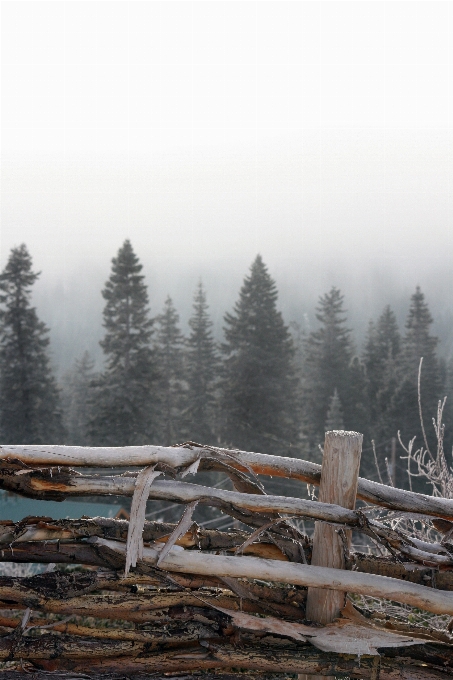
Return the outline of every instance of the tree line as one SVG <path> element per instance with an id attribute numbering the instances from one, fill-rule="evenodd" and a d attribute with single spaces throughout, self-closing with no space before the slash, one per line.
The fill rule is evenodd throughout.
<path id="1" fill-rule="evenodd" d="M 422 356 L 421 401 L 428 438 L 433 445 L 433 428 L 429 426 L 440 398 L 451 392 L 452 370 L 437 355 L 437 339 L 429 332 L 433 320 L 423 294 L 418 286 L 411 298 L 404 331 L 400 331 L 394 311 L 388 305 L 377 320 L 370 322 L 364 347 L 359 353 L 348 325 L 343 295 L 335 286 L 319 299 L 317 310 L 318 329 L 308 333 L 286 323 L 277 308 L 278 290 L 261 256 L 257 256 L 245 278 L 233 310 L 224 315 L 224 340 L 216 343 L 203 283 L 196 287 L 188 337 L 184 337 L 172 299 L 168 297 L 160 314 L 152 318 L 141 263 L 127 239 L 112 260 L 111 274 L 102 292 L 104 300 L 102 349 L 105 359 L 102 371 L 96 371 L 90 355 L 85 352 L 58 386 L 49 362 L 49 331 L 31 304 L 32 287 L 39 275 L 33 271 L 31 258 L 25 245 L 14 248 L 0 277 L 0 431 L 2 442 L 20 444 L 64 443 L 76 445 L 119 446 L 151 443 L 169 446 L 187 440 L 242 449 L 316 459 L 326 429 L 360 430 L 365 436 L 364 473 L 372 475 L 374 465 L 369 443 L 374 439 L 379 453 L 385 453 L 399 430 L 405 443 L 415 436 L 419 445 L 422 441 L 418 399 L 418 368 Z M 453 410 L 446 409 L 447 433 Z"/>

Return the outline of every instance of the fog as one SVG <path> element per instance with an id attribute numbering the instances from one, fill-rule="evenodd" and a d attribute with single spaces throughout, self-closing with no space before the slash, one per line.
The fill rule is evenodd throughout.
<path id="1" fill-rule="evenodd" d="M 415 286 L 420 284 L 430 306 L 444 356 L 452 354 L 452 100 L 451 81 L 453 2 L 39 2 L 2 2 L 2 210 L 0 263 L 3 268 L 11 248 L 25 241 L 41 274 L 34 292 L 34 303 L 51 330 L 53 363 L 60 374 L 87 348 L 100 360 L 102 298 L 100 292 L 109 274 L 111 259 L 127 237 L 144 265 L 152 316 L 160 311 L 167 293 L 171 295 L 186 329 L 193 291 L 200 276 L 205 284 L 217 335 L 221 335 L 223 313 L 232 307 L 250 263 L 259 251 L 277 283 L 284 320 L 314 325 L 316 299 L 335 284 L 345 293 L 350 325 L 360 345 L 369 320 L 390 302 L 402 324 Z"/>

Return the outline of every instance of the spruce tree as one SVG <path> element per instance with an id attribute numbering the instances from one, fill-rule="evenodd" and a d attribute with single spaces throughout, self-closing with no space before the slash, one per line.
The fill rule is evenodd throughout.
<path id="1" fill-rule="evenodd" d="M 371 323 L 369 329 L 364 352 L 363 361 L 366 369 L 368 406 L 370 421 L 370 433 L 377 445 L 393 437 L 398 429 L 392 418 L 389 408 L 398 383 L 398 365 L 401 348 L 401 338 L 396 318 L 390 306 L 386 306 L 376 324 Z"/>
<path id="2" fill-rule="evenodd" d="M 366 385 L 366 369 L 361 359 L 358 355 L 354 355 L 351 360 L 348 367 L 348 380 L 346 385 L 345 393 L 347 401 L 348 415 L 348 428 L 363 433 L 365 442 L 370 441 L 370 421 Z M 365 462 L 365 456 L 361 457 Z"/>
<path id="3" fill-rule="evenodd" d="M 5 268 L 0 275 L 0 302 L 2 306 L 0 313 L 0 434 L 3 442 L 14 444 L 52 444 L 63 443 L 64 433 L 60 408 L 60 395 L 50 367 L 47 351 L 49 345 L 48 330 L 44 323 L 39 320 L 35 309 L 30 304 L 32 286 L 40 275 L 32 271 L 32 261 L 26 246 L 22 245 L 12 249 Z"/>
<path id="4" fill-rule="evenodd" d="M 325 426 L 325 431 L 338 430 L 343 430 L 344 428 L 343 415 L 341 403 L 338 393 L 338 390 L 335 388 L 334 392 L 329 402 L 329 406 Z"/>
<path id="5" fill-rule="evenodd" d="M 421 378 L 421 399 L 425 428 L 429 444 L 434 447 L 435 441 L 431 422 L 437 411 L 438 400 L 442 398 L 442 387 L 436 350 L 438 341 L 436 337 L 430 335 L 430 327 L 433 321 L 423 294 L 418 286 L 411 298 L 411 302 L 405 326 L 406 332 L 403 340 L 398 373 L 398 384 L 393 395 L 390 406 L 390 413 L 393 421 L 401 433 L 403 442 L 407 443 L 412 437 L 417 436 L 416 445 L 421 446 L 423 441 L 419 416 L 418 397 L 418 375 L 420 359 L 423 356 L 423 362 Z"/>
<path id="6" fill-rule="evenodd" d="M 290 454 L 290 448 L 299 446 L 296 406 L 296 380 L 293 367 L 294 348 L 290 332 L 277 308 L 277 288 L 259 254 L 251 266 L 250 275 L 246 277 L 233 313 L 225 315 L 225 342 L 222 347 L 225 356 L 224 367 L 222 408 L 224 417 L 223 436 L 226 443 L 235 447 L 267 453 Z"/>
<path id="7" fill-rule="evenodd" d="M 447 398 L 447 399 L 444 409 L 444 416 L 443 420 L 445 424 L 444 446 L 444 450 L 448 452 L 452 451 L 453 445 L 453 357 L 448 360 L 445 360 L 443 367 L 443 387 L 444 385 L 443 393 Z"/>
<path id="8" fill-rule="evenodd" d="M 331 398 L 336 389 L 343 409 L 343 418 L 346 429 L 358 429 L 355 416 L 354 399 L 361 395 L 353 395 L 350 385 L 350 364 L 353 354 L 353 347 L 349 329 L 345 326 L 346 320 L 345 311 L 343 307 L 344 297 L 338 289 L 334 287 L 329 292 L 320 298 L 316 316 L 320 324 L 318 330 L 311 332 L 307 338 L 305 345 L 305 375 L 303 400 L 305 428 L 312 447 L 324 440 L 324 430 Z"/>
<path id="9" fill-rule="evenodd" d="M 165 302 L 163 312 L 155 318 L 158 325 L 157 334 L 157 352 L 160 373 L 159 384 L 159 392 L 161 404 L 159 432 L 159 441 L 167 447 L 180 441 L 183 433 L 183 409 L 185 386 L 183 380 L 184 365 L 183 360 L 184 339 L 179 327 L 179 316 L 173 305 L 172 299 L 168 296 Z"/>
<path id="10" fill-rule="evenodd" d="M 185 421 L 186 439 L 207 444 L 216 444 L 217 407 L 216 391 L 219 374 L 219 362 L 216 345 L 212 332 L 212 322 L 209 316 L 205 292 L 200 281 L 194 297 L 193 314 L 189 321 L 191 331 L 187 340 L 186 359 L 186 377 L 187 383 L 186 406 L 184 414 Z"/>
<path id="11" fill-rule="evenodd" d="M 102 293 L 106 303 L 103 314 L 105 335 L 100 344 L 106 357 L 105 370 L 92 384 L 91 402 L 93 411 L 89 426 L 89 433 L 93 444 L 114 446 L 139 445 L 152 442 L 156 432 L 156 400 L 157 374 L 156 359 L 150 345 L 153 330 L 148 307 L 148 297 L 141 265 L 127 239 L 118 252 L 117 257 L 112 259 L 112 272 Z"/>
<path id="12" fill-rule="evenodd" d="M 73 369 L 64 377 L 62 389 L 63 393 L 63 399 L 64 421 L 67 433 L 67 443 L 70 445 L 77 445 L 81 446 L 89 444 L 88 429 L 88 425 L 90 417 L 90 403 L 89 399 L 90 387 L 94 377 L 94 362 L 89 353 L 85 351 L 81 358 L 75 361 Z"/>

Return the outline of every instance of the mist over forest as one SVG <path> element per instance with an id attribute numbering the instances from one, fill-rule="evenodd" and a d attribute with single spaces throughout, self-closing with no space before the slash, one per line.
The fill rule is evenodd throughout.
<path id="1" fill-rule="evenodd" d="M 367 476 L 377 474 L 369 448 L 373 440 L 381 454 L 393 449 L 392 475 L 402 476 L 401 465 L 395 458 L 396 435 L 401 432 L 401 443 L 422 435 L 418 413 L 417 376 L 422 356 L 421 402 L 429 423 L 441 398 L 453 395 L 453 365 L 448 316 L 440 314 L 441 324 L 433 325 L 433 311 L 442 312 L 437 297 L 433 308 L 418 284 L 404 301 L 402 294 L 385 296 L 375 284 L 368 289 L 361 273 L 362 291 L 348 276 L 350 269 L 336 270 L 337 281 L 343 279 L 343 290 L 333 283 L 314 299 L 314 287 L 325 282 L 313 275 L 305 288 L 302 277 L 290 279 L 291 272 L 282 272 L 284 284 L 280 289 L 260 253 L 240 275 L 238 261 L 225 272 L 202 267 L 203 274 L 166 270 L 151 268 L 149 277 L 130 241 L 126 239 L 111 261 L 108 275 L 102 283 L 99 272 L 89 272 L 52 291 L 41 285 L 34 297 L 32 291 L 42 274 L 35 271 L 26 244 L 13 248 L 0 277 L 0 382 L 0 423 L 3 437 L 11 441 L 55 441 L 73 444 L 118 445 L 153 442 L 168 446 L 186 440 L 318 459 L 324 430 L 355 428 L 366 436 L 362 466 Z M 453 409 L 449 400 L 442 417 L 448 426 L 444 444 L 453 444 Z M 430 427 L 427 437 L 434 446 L 435 438 Z"/>
<path id="2" fill-rule="evenodd" d="M 452 154 L 451 2 L 160 2 L 39 2 L 3 3 L 2 211 L 0 269 L 4 273 L 0 352 L 0 429 L 4 441 L 87 443 L 171 443 L 198 435 L 208 441 L 267 452 L 272 448 L 315 459 L 326 427 L 343 426 L 364 432 L 366 475 L 377 473 L 369 458 L 372 437 L 384 453 L 400 428 L 405 438 L 420 435 L 416 383 L 420 356 L 424 356 L 423 401 L 428 424 L 444 394 L 449 396 L 445 412 L 448 448 L 453 442 L 453 343 Z M 13 266 L 20 269 L 30 344 L 29 367 L 38 366 L 32 427 L 12 420 L 23 411 L 10 367 L 17 359 L 6 304 L 12 304 Z M 129 240 L 131 273 L 135 256 L 142 267 L 137 292 L 136 364 L 129 366 L 129 354 L 115 355 L 120 323 L 106 301 L 105 290 L 123 294 L 113 281 L 112 261 Z M 195 368 L 194 294 L 201 279 L 206 300 L 201 300 L 207 365 Z M 203 415 L 198 414 L 196 376 L 205 376 Z M 266 311 L 259 334 L 254 320 L 261 303 Z"/>
<path id="3" fill-rule="evenodd" d="M 410 258 L 389 263 L 351 258 L 294 258 L 282 260 L 263 257 L 277 285 L 279 294 L 278 305 L 287 324 L 296 323 L 306 332 L 317 328 L 315 310 L 319 297 L 335 285 L 344 293 L 348 320 L 358 351 L 362 349 L 369 322 L 379 316 L 386 305 L 390 305 L 395 313 L 401 330 L 404 326 L 411 296 L 418 284 L 425 294 L 433 319 L 432 333 L 439 338 L 438 355 L 449 361 L 453 352 L 453 313 L 450 294 L 453 276 L 448 260 L 441 256 L 438 261 Z M 44 269 L 34 288 L 33 302 L 37 307 L 39 315 L 50 328 L 52 364 L 60 378 L 87 349 L 100 369 L 103 358 L 99 342 L 103 335 L 102 320 L 103 301 L 101 291 L 109 275 L 111 257 L 102 262 L 97 259 L 96 266 L 81 260 L 76 270 L 59 273 L 58 277 Z M 187 333 L 195 289 L 200 278 L 205 286 L 215 337 L 220 341 L 223 337 L 224 315 L 234 305 L 244 278 L 256 253 L 249 258 L 239 257 L 216 261 L 193 261 L 182 258 L 164 258 L 151 261 L 141 258 L 150 300 L 151 317 L 161 312 L 166 296 L 170 295 L 180 316 L 182 332 Z M 112 258 L 122 242 L 112 245 Z"/>

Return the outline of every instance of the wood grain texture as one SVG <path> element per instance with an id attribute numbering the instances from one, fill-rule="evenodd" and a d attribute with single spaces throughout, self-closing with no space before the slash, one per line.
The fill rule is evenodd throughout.
<path id="1" fill-rule="evenodd" d="M 326 432 L 319 495 L 319 502 L 332 503 L 352 510 L 355 506 L 363 435 L 354 432 L 338 431 Z M 328 524 L 316 522 L 313 542 L 312 565 L 340 569 L 345 569 L 345 541 L 350 544 L 350 532 L 345 533 L 342 538 L 334 527 Z M 346 592 L 310 588 L 307 597 L 306 619 L 320 623 L 327 624 L 338 618 L 345 603 Z"/>
<path id="2" fill-rule="evenodd" d="M 212 575 L 236 578 L 257 579 L 301 586 L 352 592 L 373 597 L 385 598 L 439 614 L 453 615 L 453 593 L 423 586 L 393 578 L 365 573 L 251 557 L 233 557 L 189 550 L 174 546 L 160 566 L 163 570 L 185 574 Z M 125 554 L 125 547 L 124 543 L 94 537 L 89 541 L 113 553 Z M 154 548 L 144 548 L 143 564 L 157 565 L 160 546 L 156 544 Z"/>

